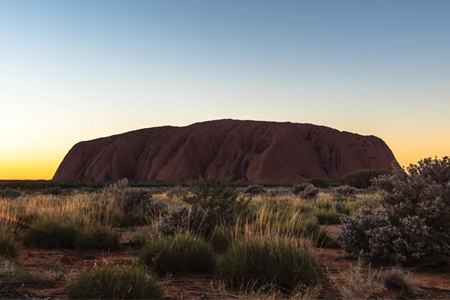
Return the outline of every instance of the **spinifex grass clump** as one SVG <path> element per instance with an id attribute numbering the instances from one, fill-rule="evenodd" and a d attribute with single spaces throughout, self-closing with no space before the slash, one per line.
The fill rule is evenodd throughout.
<path id="1" fill-rule="evenodd" d="M 135 266 L 115 267 L 107 264 L 100 267 L 96 267 L 81 274 L 75 282 L 69 286 L 67 293 L 68 299 L 158 299 L 163 297 L 160 286 L 155 284 L 155 278 L 149 275 L 144 266 Z"/>
<path id="2" fill-rule="evenodd" d="M 23 245 L 26 247 L 32 247 L 45 249 L 56 248 L 73 248 L 77 237 L 77 230 L 73 226 L 65 224 L 59 221 L 55 220 L 44 220 L 36 223 L 26 231 L 23 237 Z"/>
<path id="3" fill-rule="evenodd" d="M 277 289 L 284 293 L 289 293 L 301 291 L 303 289 L 311 288 L 325 284 L 324 273 L 315 256 L 304 242 L 292 239 L 275 237 L 249 237 L 238 241 L 228 250 L 223 259 L 219 264 L 217 274 L 219 279 L 224 281 L 230 287 L 241 289 L 241 288 L 253 290 L 270 289 Z"/>
<path id="4" fill-rule="evenodd" d="M 149 217 L 153 216 L 154 211 L 151 194 L 147 189 L 133 188 L 129 188 L 128 181 L 127 179 L 118 180 L 118 183 L 105 187 L 101 192 L 94 197 L 91 207 L 87 207 L 87 213 L 92 215 L 95 220 L 103 225 L 110 226 L 124 227 L 131 226 L 140 225 L 148 223 Z"/>
<path id="5" fill-rule="evenodd" d="M 308 219 L 296 218 L 287 223 L 282 223 L 280 232 L 284 234 L 289 237 L 299 237 L 311 240 L 313 246 L 324 248 L 341 248 L 341 245 L 329 235 L 328 231 L 320 226 L 316 221 L 312 219 Z"/>
<path id="6" fill-rule="evenodd" d="M 391 289 L 399 290 L 402 295 L 410 298 L 414 298 L 417 294 L 421 292 L 420 288 L 417 281 L 409 274 L 398 268 L 394 268 L 389 270 L 384 273 L 382 277 L 384 282 L 384 287 Z"/>
<path id="7" fill-rule="evenodd" d="M 18 256 L 18 252 L 15 246 L 13 238 L 7 235 L 2 234 L 0 237 L 0 256 L 2 256 L 9 259 L 16 259 Z"/>
<path id="8" fill-rule="evenodd" d="M 341 224 L 340 218 L 342 214 L 335 211 L 327 210 L 318 210 L 312 213 L 317 219 L 320 225 L 330 225 Z"/>
<path id="9" fill-rule="evenodd" d="M 119 248 L 120 245 L 119 240 L 119 234 L 115 232 L 111 229 L 106 227 L 98 226 L 88 226 L 80 230 L 75 242 L 75 248 L 79 250 L 84 250 L 105 249 L 110 250 Z"/>
<path id="10" fill-rule="evenodd" d="M 210 243 L 215 251 L 220 253 L 224 253 L 232 244 L 235 240 L 243 234 L 242 230 L 237 228 L 220 226 L 216 226 L 213 231 L 209 238 Z"/>
<path id="11" fill-rule="evenodd" d="M 372 299 L 373 294 L 381 290 L 382 286 L 377 282 L 380 277 L 380 272 L 376 270 L 372 269 L 370 263 L 367 267 L 363 265 L 362 259 L 359 257 L 357 266 L 350 264 L 349 268 L 344 271 L 340 272 L 342 278 L 346 281 L 345 285 L 337 284 L 343 300 L 347 300 L 360 299 Z M 336 280 L 333 276 L 332 280 Z"/>
<path id="12" fill-rule="evenodd" d="M 211 246 L 199 237 L 184 233 L 186 234 L 179 234 L 158 239 L 153 241 L 141 250 L 139 254 L 139 260 L 160 274 L 177 273 L 191 271 L 206 272 L 211 273 L 214 269 L 216 264 Z"/>

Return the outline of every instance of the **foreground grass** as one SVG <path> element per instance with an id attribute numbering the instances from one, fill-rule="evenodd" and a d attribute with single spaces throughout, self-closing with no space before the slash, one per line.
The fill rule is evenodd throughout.
<path id="1" fill-rule="evenodd" d="M 109 264 L 94 268 L 83 273 L 68 287 L 67 295 L 69 299 L 157 299 L 162 298 L 162 291 L 160 287 L 155 284 L 155 278 L 148 274 L 147 270 L 142 266 L 134 266 L 116 267 Z"/>
<path id="2" fill-rule="evenodd" d="M 213 273 L 216 264 L 211 245 L 206 242 L 201 238 L 190 234 L 178 234 L 178 235 L 161 238 L 153 241 L 143 248 L 139 254 L 139 261 L 151 268 L 159 274 L 164 275 L 168 273 L 180 273 L 190 271 Z"/>
<path id="3" fill-rule="evenodd" d="M 311 288 L 325 284 L 324 273 L 315 256 L 309 248 L 306 243 L 294 239 L 275 237 L 259 236 L 261 237 L 248 237 L 238 241 L 228 250 L 223 259 L 219 264 L 217 274 L 218 278 L 223 281 L 230 287 L 238 289 L 244 288 L 252 290 L 265 289 L 269 290 L 273 289 L 278 290 L 284 293 L 293 293 L 302 289 Z"/>
<path id="4" fill-rule="evenodd" d="M 333 203 L 337 201 L 335 196 L 324 192 L 319 193 L 315 199 L 303 199 L 294 195 L 285 193 L 275 196 L 269 194 L 253 196 L 250 203 L 252 212 L 243 216 L 234 226 L 217 226 L 208 237 L 200 237 L 187 233 L 164 237 L 154 227 L 157 222 L 177 205 L 186 205 L 176 193 L 160 192 L 152 197 L 154 202 L 162 201 L 167 204 L 165 210 L 153 215 L 145 213 L 145 203 L 123 201 L 127 186 L 118 184 L 94 193 L 80 193 L 76 194 L 20 196 L 15 198 L 0 198 L 0 213 L 7 217 L 0 219 L 0 255 L 12 259 L 18 255 L 14 244 L 21 240 L 26 247 L 49 249 L 69 248 L 81 250 L 102 249 L 109 251 L 120 247 L 120 232 L 139 227 L 141 231 L 139 261 L 161 277 L 169 273 L 202 272 L 213 274 L 229 288 L 247 291 L 251 293 L 265 293 L 270 295 L 287 294 L 291 297 L 299 293 L 303 295 L 309 291 L 319 291 L 325 284 L 323 271 L 309 247 L 340 247 L 319 224 L 337 224 L 342 213 L 334 210 Z M 145 267 L 122 268 L 103 266 L 88 271 L 70 285 L 70 298 L 159 298 L 161 290 L 150 283 L 155 277 L 148 275 Z M 345 204 L 346 213 L 350 214 L 360 207 L 367 205 L 377 206 L 374 195 L 338 198 Z M 137 285 L 148 285 L 148 293 L 154 295 L 134 294 Z M 223 259 L 218 265 L 215 260 L 219 252 Z"/>

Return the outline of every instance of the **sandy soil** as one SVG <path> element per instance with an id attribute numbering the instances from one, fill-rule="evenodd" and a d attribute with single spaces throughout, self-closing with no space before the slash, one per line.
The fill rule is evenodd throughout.
<path id="1" fill-rule="evenodd" d="M 105 251 L 44 250 L 29 249 L 19 246 L 20 257 L 19 264 L 32 275 L 26 276 L 19 282 L 12 282 L 6 278 L 0 278 L 0 299 L 64 299 L 67 286 L 73 280 L 85 269 L 95 264 L 110 263 L 118 265 L 130 264 L 137 258 L 138 248 L 132 245 L 128 245 L 124 249 L 109 252 Z M 232 291 L 225 291 L 215 286 L 213 276 L 204 274 L 190 273 L 189 274 L 169 276 L 158 278 L 158 283 L 163 285 L 166 299 L 242 299 L 247 297 Z M 357 260 L 348 258 L 344 250 L 340 249 L 323 249 L 315 248 L 314 250 L 320 262 L 327 270 L 327 276 L 329 280 L 329 286 L 318 297 L 322 299 L 337 299 L 342 298 L 338 287 L 347 284 L 340 271 L 348 269 L 350 264 L 357 265 Z M 428 270 L 426 271 L 417 271 L 412 274 L 422 289 L 421 293 L 412 297 L 422 299 L 450 299 L 450 270 Z M 412 295 L 403 295 L 401 291 L 384 288 L 374 296 L 380 298 L 409 299 Z M 50 262 L 59 260 L 63 263 L 63 269 L 67 270 L 66 274 L 59 273 L 47 267 Z M 340 226 L 332 225 L 326 227 L 332 235 L 337 235 L 340 231 Z"/>

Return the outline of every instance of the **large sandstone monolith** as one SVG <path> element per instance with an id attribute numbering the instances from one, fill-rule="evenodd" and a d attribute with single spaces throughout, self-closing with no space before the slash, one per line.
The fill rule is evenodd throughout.
<path id="1" fill-rule="evenodd" d="M 392 161 L 396 160 L 388 146 L 380 138 L 373 136 L 363 136 L 326 127 L 309 124 L 231 120 L 227 119 L 197 123 L 184 127 L 165 126 L 138 130 L 108 137 L 78 143 L 67 154 L 54 175 L 54 180 L 91 180 L 100 181 L 124 178 L 158 181 L 183 181 L 204 176 L 232 176 L 234 180 L 245 180 L 257 183 L 296 183 L 315 177 L 336 181 L 346 173 L 360 169 L 375 169 L 390 168 Z"/>

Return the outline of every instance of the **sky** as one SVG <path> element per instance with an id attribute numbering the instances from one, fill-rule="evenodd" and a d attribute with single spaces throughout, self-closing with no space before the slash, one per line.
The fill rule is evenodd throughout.
<path id="1" fill-rule="evenodd" d="M 0 179 L 51 179 L 67 152 L 78 142 L 144 128 L 168 125 L 183 126 L 202 121 L 228 118 L 317 124 L 364 135 L 374 135 L 384 140 L 403 167 L 427 157 L 450 155 L 450 0 L 307 1 L 287 1 L 241 0 L 237 1 L 115 0 L 0 0 Z"/>

